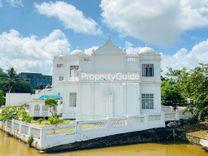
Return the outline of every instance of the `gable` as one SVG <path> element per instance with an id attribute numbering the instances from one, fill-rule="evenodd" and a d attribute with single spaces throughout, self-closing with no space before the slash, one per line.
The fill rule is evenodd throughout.
<path id="1" fill-rule="evenodd" d="M 96 55 L 124 55 L 126 54 L 123 50 L 118 47 L 114 45 L 113 44 L 111 41 L 112 40 L 108 40 L 105 44 L 96 50 L 95 50 L 93 54 Z"/>

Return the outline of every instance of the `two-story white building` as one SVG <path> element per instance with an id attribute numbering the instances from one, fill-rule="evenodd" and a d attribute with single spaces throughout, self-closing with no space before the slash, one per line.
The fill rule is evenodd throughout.
<path id="1" fill-rule="evenodd" d="M 62 118 L 84 119 L 88 119 L 112 117 L 129 116 L 149 114 L 161 114 L 161 94 L 160 63 L 161 59 L 160 54 L 156 53 L 152 48 L 146 47 L 142 48 L 135 54 L 128 54 L 122 49 L 112 44 L 112 41 L 108 41 L 103 45 L 89 55 L 79 52 L 75 52 L 65 56 L 55 56 L 53 63 L 53 88 L 62 98 Z"/>

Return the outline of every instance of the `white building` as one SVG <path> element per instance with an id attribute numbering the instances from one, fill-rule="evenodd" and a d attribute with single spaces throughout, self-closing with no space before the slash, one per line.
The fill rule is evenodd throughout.
<path id="1" fill-rule="evenodd" d="M 14 106 L 21 105 L 26 105 L 28 109 L 29 114 L 34 117 L 47 117 L 51 116 L 50 110 L 49 109 L 45 104 L 45 99 L 48 98 L 53 98 L 57 100 L 58 102 L 58 108 L 57 106 L 56 111 L 59 115 L 61 113 L 62 107 L 61 102 L 61 98 L 59 98 L 58 93 L 53 91 L 52 88 L 47 88 L 40 90 L 36 90 L 35 94 L 25 93 L 6 93 L 6 105 Z"/>
<path id="2" fill-rule="evenodd" d="M 135 54 L 127 54 L 124 50 L 117 47 L 109 41 L 89 55 L 79 52 L 75 52 L 67 56 L 55 56 L 53 63 L 53 88 L 62 98 L 62 117 L 65 118 L 81 119 L 113 117 L 156 114 L 161 114 L 161 94 L 160 63 L 161 59 L 160 54 L 156 53 L 152 48 L 146 47 L 142 48 Z"/>

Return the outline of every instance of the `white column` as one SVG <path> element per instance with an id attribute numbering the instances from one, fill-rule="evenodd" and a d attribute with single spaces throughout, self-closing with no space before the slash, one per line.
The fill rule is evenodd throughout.
<path id="1" fill-rule="evenodd" d="M 138 115 L 141 115 L 142 113 L 142 109 L 141 96 L 141 83 L 138 84 L 137 93 L 138 93 L 137 96 L 137 105 L 138 107 L 137 106 L 138 110 Z"/>
<path id="2" fill-rule="evenodd" d="M 45 140 L 47 142 L 46 138 L 45 137 L 45 129 L 44 128 L 40 128 L 40 148 L 43 148 L 44 146 Z"/>

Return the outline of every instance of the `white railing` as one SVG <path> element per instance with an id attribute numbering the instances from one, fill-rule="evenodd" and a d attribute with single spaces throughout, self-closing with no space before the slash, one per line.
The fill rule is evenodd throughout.
<path id="1" fill-rule="evenodd" d="M 184 119 L 190 117 L 190 114 L 183 114 L 181 110 L 177 111 L 168 112 L 160 114 L 155 114 L 149 115 L 137 116 L 117 117 L 105 119 L 92 120 L 80 121 L 73 121 L 66 124 L 62 124 L 54 126 L 41 126 L 30 124 L 25 123 L 17 120 L 13 120 L 9 122 L 5 123 L 0 122 L 0 127 L 9 133 L 17 137 L 26 142 L 31 135 L 34 138 L 33 145 L 35 147 L 43 150 L 52 147 L 65 144 L 88 140 L 96 138 L 103 137 L 111 135 L 124 133 L 137 131 L 161 127 L 165 127 L 165 121 L 171 121 L 175 120 Z"/>
<path id="2" fill-rule="evenodd" d="M 62 124 L 54 126 L 39 126 L 25 123 L 20 121 L 14 120 L 7 122 L 4 126 L 4 130 L 19 138 L 24 141 L 28 141 L 27 140 L 29 136 L 33 136 L 34 140 L 32 145 L 37 148 L 42 150 L 56 146 L 66 144 L 83 141 L 106 136 L 124 133 L 137 131 L 161 127 L 165 127 L 164 116 L 163 114 L 154 114 L 156 115 L 132 116 L 116 118 L 111 118 L 99 120 L 75 121 L 66 124 Z M 2 127 L 1 124 L 0 122 L 0 127 Z"/>
<path id="3" fill-rule="evenodd" d="M 0 128 L 9 133 L 12 135 L 13 135 L 25 142 L 27 142 L 29 137 L 32 136 L 33 136 L 34 139 L 33 146 L 39 149 L 41 148 L 41 129 L 43 128 L 34 125 L 28 124 L 24 122 L 16 120 L 12 120 L 5 123 L 1 122 L 0 123 Z"/>
<path id="4" fill-rule="evenodd" d="M 162 109 L 163 113 L 164 111 L 165 117 L 165 121 L 173 121 L 183 119 L 188 119 L 192 117 L 193 115 L 189 112 L 185 112 L 185 107 L 179 107 L 175 110 L 174 111 L 173 107 L 169 106 L 163 106 Z"/>
<path id="5" fill-rule="evenodd" d="M 165 113 L 165 121 L 172 121 L 179 120 L 179 116 L 178 112 L 167 112 L 169 113 Z"/>

